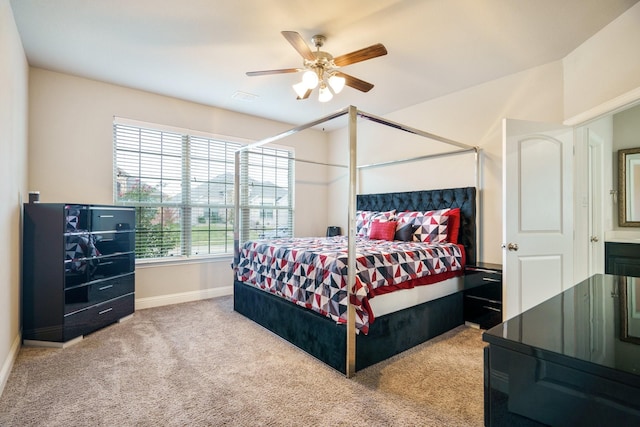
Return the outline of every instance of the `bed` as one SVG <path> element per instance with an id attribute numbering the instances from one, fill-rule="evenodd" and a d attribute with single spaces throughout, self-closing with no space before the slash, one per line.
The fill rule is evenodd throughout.
<path id="1" fill-rule="evenodd" d="M 392 312 L 378 316 L 369 324 L 366 333 L 356 334 L 355 370 L 359 370 L 388 358 L 449 330 L 463 323 L 462 291 L 461 278 L 459 274 L 440 283 L 417 286 L 418 291 L 436 295 L 435 299 L 398 310 L 392 308 Z M 234 309 L 341 372 L 346 373 L 346 341 L 347 327 L 336 320 L 238 280 L 236 275 L 234 282 Z M 450 189 L 362 195 L 357 196 L 357 210 L 380 211 L 431 211 L 452 208 L 460 208 L 460 222 L 458 242 L 463 246 L 467 264 L 475 262 L 476 252 L 476 189 L 472 187 Z M 386 297 L 406 291 L 398 291 L 393 293 L 376 295 L 370 302 L 384 301 Z"/>
<path id="2" fill-rule="evenodd" d="M 368 322 L 364 331 L 356 325 L 358 307 L 356 267 L 356 216 L 358 210 L 382 212 L 393 210 L 398 213 L 408 211 L 424 212 L 460 208 L 459 241 L 463 254 L 458 263 L 474 263 L 478 255 L 477 238 L 477 218 L 479 171 L 479 149 L 360 111 L 355 107 L 351 106 L 328 116 L 250 145 L 236 152 L 235 188 L 234 271 L 234 310 L 261 325 L 349 377 L 358 370 L 379 362 L 463 324 L 463 282 L 460 268 L 444 281 L 374 296 L 369 300 L 373 321 Z M 243 261 L 241 257 L 246 234 L 242 225 L 245 221 L 240 205 L 240 151 L 272 142 L 344 115 L 348 115 L 349 155 L 347 168 L 349 180 L 346 285 L 348 297 L 343 298 L 347 313 L 346 320 L 342 322 L 310 309 L 304 304 L 298 304 L 277 295 L 244 282 L 247 278 L 238 269 Z M 475 186 L 445 189 L 357 195 L 357 172 L 359 168 L 378 167 L 424 159 L 430 157 L 441 157 L 471 153 L 475 156 Z M 406 132 L 457 147 L 453 151 L 413 158 L 360 166 L 356 164 L 357 119 L 364 119 Z M 410 294 L 408 305 L 405 297 L 395 298 L 400 294 Z M 395 300 L 403 300 L 399 306 L 396 302 L 386 303 Z"/>

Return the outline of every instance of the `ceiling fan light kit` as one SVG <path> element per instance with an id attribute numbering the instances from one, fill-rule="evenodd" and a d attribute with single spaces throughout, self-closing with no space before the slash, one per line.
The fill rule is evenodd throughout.
<path id="1" fill-rule="evenodd" d="M 303 68 L 295 68 L 247 72 L 247 76 L 253 76 L 299 72 L 303 72 L 302 81 L 292 86 L 299 100 L 308 98 L 313 90 L 319 86 L 319 93 L 318 100 L 323 103 L 332 99 L 334 94 L 339 94 L 346 85 L 363 92 L 367 92 L 372 89 L 374 85 L 337 70 L 341 67 L 388 54 L 383 44 L 378 44 L 334 58 L 331 54 L 320 50 L 326 40 L 324 35 L 316 35 L 311 38 L 316 49 L 315 53 L 311 50 L 299 33 L 292 31 L 282 31 L 283 35 L 303 58 Z"/>
<path id="2" fill-rule="evenodd" d="M 326 84 L 323 83 L 320 87 L 318 100 L 321 102 L 327 102 L 333 98 L 333 95 L 329 89 Z"/>
<path id="3" fill-rule="evenodd" d="M 293 85 L 293 88 L 296 93 L 297 94 L 299 99 L 302 99 L 305 95 L 308 89 L 306 84 L 303 81 Z"/>
<path id="4" fill-rule="evenodd" d="M 303 74 L 302 81 L 303 84 L 304 82 L 305 87 L 309 89 L 313 89 L 317 86 L 320 79 L 320 78 L 316 72 L 309 70 Z"/>
<path id="5" fill-rule="evenodd" d="M 345 83 L 346 79 L 337 75 L 334 74 L 329 77 L 328 82 L 332 89 L 336 94 L 341 92 L 345 85 Z"/>

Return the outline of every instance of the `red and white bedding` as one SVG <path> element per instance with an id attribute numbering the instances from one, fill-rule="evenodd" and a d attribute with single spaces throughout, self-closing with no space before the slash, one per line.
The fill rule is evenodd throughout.
<path id="1" fill-rule="evenodd" d="M 236 276 L 238 280 L 270 292 L 333 319 L 339 323 L 346 323 L 347 311 L 347 239 L 345 235 L 328 238 L 291 238 L 251 241 L 245 243 L 240 250 L 240 259 L 236 269 Z M 434 243 L 416 241 L 376 240 L 358 236 L 356 240 L 356 269 L 355 284 L 352 301 L 356 309 L 356 325 L 358 330 L 366 334 L 373 319 L 368 301 L 375 296 L 396 290 L 432 283 L 462 274 L 465 256 L 463 246 L 455 243 Z"/>

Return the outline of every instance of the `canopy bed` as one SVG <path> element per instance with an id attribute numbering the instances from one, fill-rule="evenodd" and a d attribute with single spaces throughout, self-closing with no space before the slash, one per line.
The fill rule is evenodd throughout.
<path id="1" fill-rule="evenodd" d="M 477 237 L 478 173 L 479 149 L 371 115 L 350 106 L 329 116 L 244 147 L 236 153 L 234 255 L 234 310 L 253 320 L 334 368 L 351 377 L 355 371 L 376 363 L 443 333 L 463 323 L 462 275 L 465 262 L 472 265 L 478 257 Z M 248 241 L 242 229 L 244 211 L 240 207 L 240 155 L 242 151 L 273 142 L 303 130 L 348 114 L 349 166 L 348 235 L 344 236 Z M 376 194 L 356 194 L 356 173 L 358 169 L 459 154 L 473 154 L 475 158 L 475 187 L 469 187 Z M 359 118 L 457 147 L 454 151 L 367 166 L 356 166 L 356 125 Z"/>

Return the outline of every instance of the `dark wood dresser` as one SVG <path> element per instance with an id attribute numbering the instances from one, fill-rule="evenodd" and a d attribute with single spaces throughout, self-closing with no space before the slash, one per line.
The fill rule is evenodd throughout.
<path id="1" fill-rule="evenodd" d="M 613 275 L 595 275 L 558 295 L 490 329 L 483 334 L 483 339 L 489 344 L 485 349 L 485 424 L 492 426 L 537 426 L 542 425 L 565 426 L 640 426 L 640 279 Z"/>
<path id="2" fill-rule="evenodd" d="M 135 209 L 125 207 L 53 203 L 30 203 L 24 205 L 23 248 L 23 339 L 26 344 L 65 346 L 100 328 L 133 314 L 134 310 L 135 278 Z"/>

